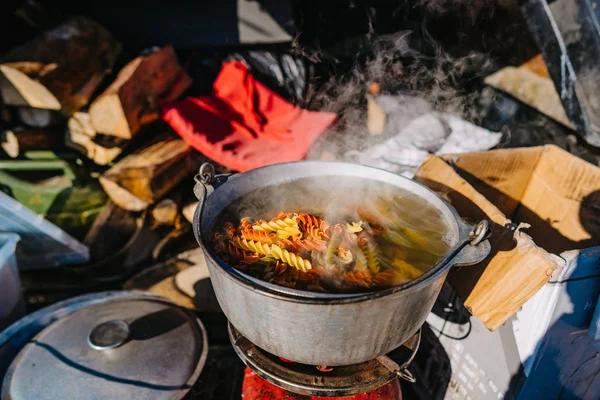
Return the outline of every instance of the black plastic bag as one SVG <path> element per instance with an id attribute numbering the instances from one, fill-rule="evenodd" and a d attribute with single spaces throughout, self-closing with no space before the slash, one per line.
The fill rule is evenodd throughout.
<path id="1" fill-rule="evenodd" d="M 252 73 L 258 80 L 283 97 L 287 100 L 295 104 L 302 104 L 306 95 L 307 85 L 312 69 L 306 60 L 292 55 L 288 53 L 276 53 L 271 51 L 251 50 L 250 51 L 238 52 L 231 55 L 228 59 L 236 59 L 244 62 L 249 66 Z"/>

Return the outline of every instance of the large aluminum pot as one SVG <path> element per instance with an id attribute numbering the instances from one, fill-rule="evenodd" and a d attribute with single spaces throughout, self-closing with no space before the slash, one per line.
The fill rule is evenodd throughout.
<path id="1" fill-rule="evenodd" d="M 454 265 L 467 265 L 479 262 L 489 254 L 490 246 L 484 236 L 488 233 L 485 224 L 479 224 L 479 237 L 474 240 L 473 228 L 461 221 L 454 209 L 429 189 L 409 179 L 375 168 L 346 163 L 307 161 L 273 165 L 234 175 L 214 175 L 214 167 L 204 164 L 196 178 L 195 194 L 201 200 L 194 217 L 194 233 L 206 256 L 213 286 L 219 303 L 228 319 L 238 331 L 257 346 L 275 355 L 305 364 L 335 366 L 364 362 L 385 354 L 398 347 L 412 336 L 422 325 L 431 310 L 449 270 Z M 274 188 L 282 184 L 306 179 L 327 180 L 334 187 L 337 180 L 369 181 L 375 184 L 388 185 L 413 193 L 439 210 L 453 237 L 452 249 L 439 263 L 417 279 L 399 286 L 374 292 L 355 294 L 323 294 L 285 288 L 253 278 L 225 264 L 210 248 L 210 238 L 215 221 L 224 208 L 236 200 L 258 189 L 265 191 L 267 198 L 277 197 L 277 207 L 293 209 L 299 205 L 324 200 L 312 198 L 310 192 L 287 198 L 285 192 L 272 197 Z"/>

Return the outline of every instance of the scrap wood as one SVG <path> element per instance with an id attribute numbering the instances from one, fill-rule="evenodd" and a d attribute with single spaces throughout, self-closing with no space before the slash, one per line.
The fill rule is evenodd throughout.
<path id="1" fill-rule="evenodd" d="M 518 67 L 507 67 L 485 78 L 484 82 L 489 85 L 505 92 L 513 96 L 519 100 L 568 127 L 574 129 L 566 114 L 558 93 L 544 63 L 542 56 L 538 55 L 531 60 Z"/>
<path id="2" fill-rule="evenodd" d="M 81 153 L 94 162 L 99 165 L 106 165 L 113 161 L 122 153 L 129 143 L 128 140 L 111 136 L 97 134 L 92 125 L 89 114 L 84 112 L 76 112 L 69 118 L 65 138 L 65 142 L 67 146 Z"/>
<path id="3" fill-rule="evenodd" d="M 492 222 L 492 235 L 490 239 L 492 253 L 482 263 L 455 271 L 449 275 L 448 280 L 464 303 L 465 307 L 485 324 L 487 328 L 493 331 L 501 325 L 512 315 L 544 285 L 548 282 L 554 272 L 561 267 L 556 257 L 537 246 L 529 236 L 522 232 L 514 233 L 510 219 L 467 181 L 445 160 L 436 156 L 429 156 L 416 173 L 415 180 L 426 185 L 433 190 L 445 193 L 461 217 L 476 221 L 486 218 Z M 507 208 L 512 203 L 505 202 Z M 458 155 L 454 158 L 460 159 L 462 155 Z M 493 165 L 492 159 L 488 165 Z"/>
<path id="4" fill-rule="evenodd" d="M 474 222 L 486 218 L 493 222 L 492 253 L 483 263 L 450 272 L 448 279 L 471 313 L 480 319 L 491 331 L 501 325 L 538 291 L 554 275 L 561 271 L 575 250 L 581 258 L 596 261 L 590 254 L 600 243 L 600 220 L 598 216 L 598 199 L 600 195 L 600 168 L 577 157 L 553 145 L 536 147 L 496 150 L 439 157 L 430 156 L 418 171 L 416 179 L 433 189 L 445 192 L 458 213 Z"/>
<path id="5" fill-rule="evenodd" d="M 64 141 L 61 128 L 37 128 L 15 127 L 10 129 L 0 130 L 0 146 L 10 157 L 15 158 L 28 151 L 43 150 L 56 150 L 64 147 Z"/>
<path id="6" fill-rule="evenodd" d="M 113 202 L 109 200 L 101 211 L 85 238 L 83 242 L 89 246 L 91 263 L 80 270 L 89 273 L 91 281 L 96 274 L 105 277 L 105 281 L 115 282 L 122 279 L 131 273 L 131 269 L 150 257 L 153 248 L 161 239 L 160 235 L 151 228 L 151 223 L 148 213 L 137 214 L 120 208 Z"/>
<path id="7" fill-rule="evenodd" d="M 144 290 L 164 297 L 183 307 L 202 312 L 221 312 L 210 282 L 208 270 L 202 249 L 197 248 L 182 253 L 164 262 L 147 269 L 130 279 L 123 287 L 127 290 Z"/>
<path id="8" fill-rule="evenodd" d="M 137 134 L 141 126 L 159 118 L 159 101 L 173 101 L 191 85 L 191 79 L 181 67 L 171 46 L 167 46 L 159 50 L 144 56 L 140 56 L 128 63 L 119 73 L 115 81 L 99 96 L 94 100 L 89 109 L 92 126 L 96 132 L 128 139 Z"/>
<path id="9" fill-rule="evenodd" d="M 179 214 L 179 205 L 173 200 L 168 198 L 162 200 L 155 205 L 152 209 L 151 214 L 156 223 L 160 225 L 175 225 Z"/>
<path id="10" fill-rule="evenodd" d="M 185 205 L 182 210 L 182 213 L 185 218 L 189 223 L 193 223 L 193 217 L 197 207 L 199 205 L 199 201 L 194 201 L 190 203 Z"/>
<path id="11" fill-rule="evenodd" d="M 100 182 L 111 199 L 122 208 L 132 211 L 141 211 L 157 201 L 186 177 L 192 174 L 198 166 L 197 162 L 198 156 L 185 141 L 172 137 L 167 137 L 138 150 L 122 159 L 100 177 Z"/>
<path id="12" fill-rule="evenodd" d="M 115 63 L 122 47 L 103 27 L 91 20 L 81 17 L 76 17 L 43 33 L 37 37 L 0 58 L 0 93 L 6 105 L 61 111 L 66 117 L 88 104 L 91 97 Z"/>

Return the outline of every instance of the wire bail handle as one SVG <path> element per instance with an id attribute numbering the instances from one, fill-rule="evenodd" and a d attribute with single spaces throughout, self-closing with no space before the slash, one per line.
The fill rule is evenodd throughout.
<path id="1" fill-rule="evenodd" d="M 214 166 L 210 163 L 203 163 L 200 168 L 198 174 L 194 178 L 196 182 L 202 184 L 206 185 L 210 185 L 213 181 L 215 176 L 216 171 Z"/>

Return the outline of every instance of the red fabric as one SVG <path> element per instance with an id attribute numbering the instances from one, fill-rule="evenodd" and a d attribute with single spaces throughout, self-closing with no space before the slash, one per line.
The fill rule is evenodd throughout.
<path id="1" fill-rule="evenodd" d="M 303 159 L 311 145 L 318 137 L 336 118 L 335 113 L 311 112 L 292 105 L 259 82 L 255 80 L 244 64 L 238 61 L 225 63 L 213 85 L 213 95 L 196 98 L 189 97 L 163 109 L 163 119 L 185 140 L 193 147 L 213 160 L 233 170 L 244 171 L 266 165 Z"/>

